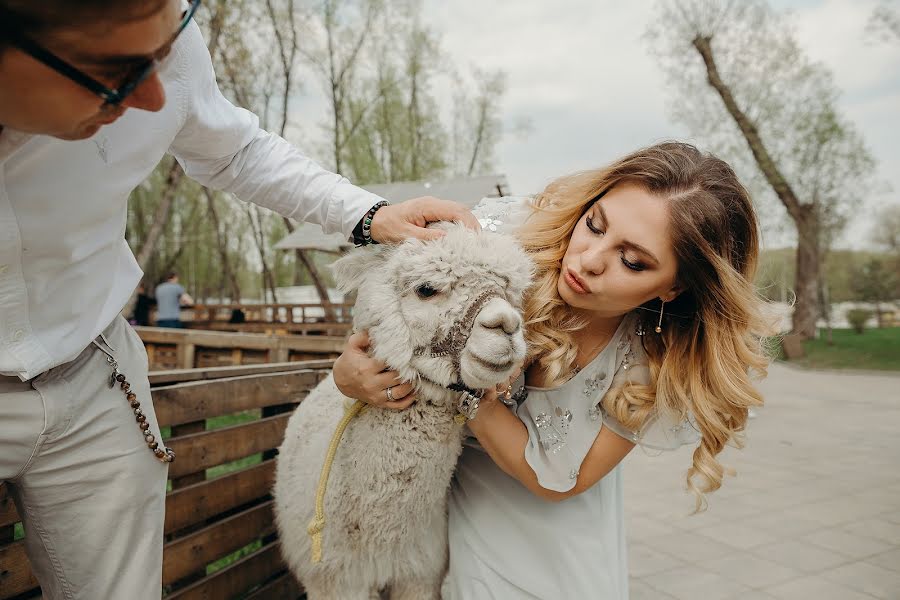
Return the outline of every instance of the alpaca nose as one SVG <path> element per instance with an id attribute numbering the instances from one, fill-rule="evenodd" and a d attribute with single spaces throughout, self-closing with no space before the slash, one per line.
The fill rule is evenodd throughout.
<path id="1" fill-rule="evenodd" d="M 493 298 L 480 312 L 478 318 L 478 324 L 488 329 L 502 329 L 505 334 L 510 335 L 515 334 L 521 327 L 521 318 L 517 312 L 506 302 L 498 298 Z"/>

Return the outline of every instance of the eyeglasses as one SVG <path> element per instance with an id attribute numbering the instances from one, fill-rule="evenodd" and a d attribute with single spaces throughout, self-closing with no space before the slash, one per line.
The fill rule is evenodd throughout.
<path id="1" fill-rule="evenodd" d="M 191 0 L 189 7 L 182 15 L 181 22 L 174 34 L 167 43 L 145 61 L 133 67 L 123 77 L 122 82 L 116 89 L 111 89 L 28 38 L 17 32 L 6 32 L 10 39 L 10 43 L 30 56 L 99 96 L 108 105 L 119 105 L 142 83 L 157 70 L 162 62 L 171 52 L 172 47 L 179 36 L 190 22 L 202 0 Z"/>

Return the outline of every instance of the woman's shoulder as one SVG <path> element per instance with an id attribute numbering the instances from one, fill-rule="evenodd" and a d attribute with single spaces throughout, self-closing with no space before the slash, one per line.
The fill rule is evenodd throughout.
<path id="1" fill-rule="evenodd" d="M 512 233 L 516 227 L 520 226 L 531 212 L 532 196 L 506 196 L 502 197 L 485 197 L 473 208 L 473 213 L 481 225 L 482 229 L 493 232 Z"/>

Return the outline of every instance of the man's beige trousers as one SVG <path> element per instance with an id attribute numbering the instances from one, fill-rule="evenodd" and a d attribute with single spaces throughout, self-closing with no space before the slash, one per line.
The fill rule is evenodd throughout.
<path id="1" fill-rule="evenodd" d="M 46 600 L 156 600 L 160 599 L 164 512 L 167 466 L 159 462 L 148 448 L 121 389 L 109 386 L 111 371 L 105 351 L 113 355 L 132 387 L 157 439 L 160 432 L 149 394 L 147 356 L 140 339 L 123 318 L 118 318 L 72 362 L 57 367 L 24 384 L 18 378 L 0 377 L 0 480 L 7 482 L 24 523 L 26 550 Z"/>

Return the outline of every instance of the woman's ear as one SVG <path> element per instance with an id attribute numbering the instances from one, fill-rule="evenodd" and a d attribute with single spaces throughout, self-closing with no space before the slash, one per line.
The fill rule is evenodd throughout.
<path id="1" fill-rule="evenodd" d="M 684 290 L 683 286 L 677 283 L 668 291 L 664 294 L 660 296 L 660 300 L 664 302 L 670 302 L 676 299 Z"/>

